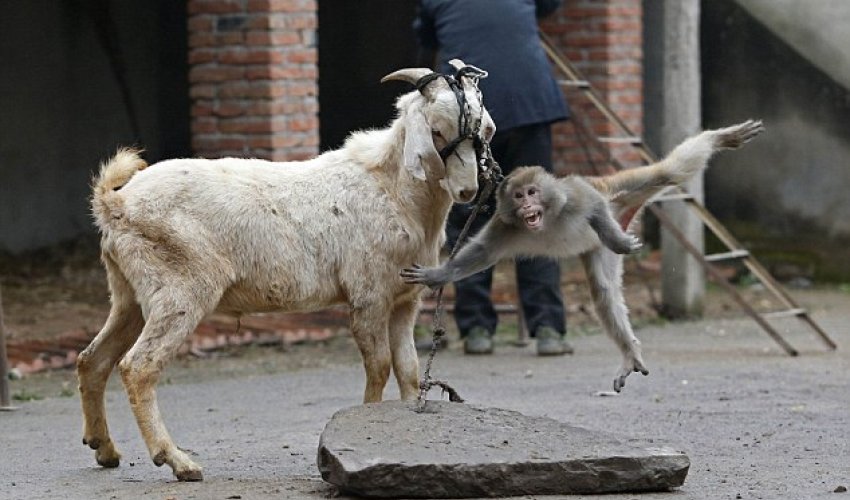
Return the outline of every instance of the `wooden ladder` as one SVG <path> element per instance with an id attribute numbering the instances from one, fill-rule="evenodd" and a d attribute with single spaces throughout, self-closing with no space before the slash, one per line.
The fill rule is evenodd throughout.
<path id="1" fill-rule="evenodd" d="M 838 346 L 811 317 L 806 309 L 800 307 L 773 277 L 695 197 L 679 186 L 671 186 L 648 201 L 647 208 L 721 287 L 725 289 L 750 317 L 791 356 L 798 356 L 798 351 L 787 342 L 768 321 L 773 319 L 795 317 L 810 327 L 832 351 Z M 602 114 L 619 129 L 620 137 L 595 137 L 586 127 L 580 129 L 588 135 L 596 138 L 597 148 L 616 169 L 621 170 L 626 166 L 598 147 L 600 143 L 627 144 L 637 149 L 643 161 L 648 165 L 659 160 L 646 145 L 642 138 L 634 134 L 625 123 L 601 98 L 589 82 L 575 67 L 564 54 L 557 50 L 546 34 L 540 33 L 543 46 L 549 57 L 566 79 L 558 80 L 561 86 L 580 90 Z M 667 201 L 682 201 L 694 210 L 699 219 L 727 248 L 727 252 L 705 255 L 690 242 L 657 203 Z M 713 263 L 738 259 L 781 305 L 783 309 L 765 313 L 758 313 Z M 578 130 L 580 125 L 574 120 Z"/>

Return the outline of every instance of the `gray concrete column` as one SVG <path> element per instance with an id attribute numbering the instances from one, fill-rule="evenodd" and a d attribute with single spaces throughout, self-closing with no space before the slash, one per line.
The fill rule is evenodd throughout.
<path id="1" fill-rule="evenodd" d="M 665 154 L 686 138 L 701 130 L 701 86 L 699 40 L 700 0 L 661 0 L 664 31 L 661 40 L 663 46 L 661 56 L 661 108 L 659 141 L 661 154 Z M 702 315 L 705 289 L 705 273 L 694 258 L 690 256 L 668 231 L 662 229 L 661 236 L 662 262 L 662 302 L 668 317 L 693 317 Z M 683 201 L 665 202 L 663 207 L 674 222 L 697 248 L 704 249 L 704 226 Z M 698 176 L 685 186 L 702 204 L 703 198 L 703 176 Z"/>

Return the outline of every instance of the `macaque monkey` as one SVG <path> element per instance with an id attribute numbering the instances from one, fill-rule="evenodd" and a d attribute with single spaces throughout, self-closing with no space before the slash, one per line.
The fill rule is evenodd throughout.
<path id="1" fill-rule="evenodd" d="M 622 353 L 623 362 L 613 381 L 613 389 L 619 393 L 631 372 L 649 373 L 642 358 L 640 342 L 633 333 L 622 293 L 622 254 L 636 251 L 641 245 L 635 237 L 623 231 L 649 198 L 668 186 L 681 184 L 703 170 L 714 153 L 724 149 L 737 149 L 764 130 L 761 121 L 749 121 L 727 128 L 705 131 L 681 143 L 664 159 L 653 165 L 626 170 L 602 177 L 569 177 L 558 179 L 539 167 L 522 167 L 511 173 L 498 188 L 496 214 L 458 253 L 455 258 L 435 268 L 425 268 L 418 265 L 402 270 L 400 274 L 406 283 L 425 285 L 434 288 L 459 280 L 494 265 L 498 260 L 519 256 L 544 256 L 560 258 L 579 255 L 586 271 L 594 304 L 601 322 Z"/>

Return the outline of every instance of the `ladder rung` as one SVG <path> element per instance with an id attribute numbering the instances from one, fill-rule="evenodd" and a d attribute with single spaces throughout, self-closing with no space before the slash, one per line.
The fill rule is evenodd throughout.
<path id="1" fill-rule="evenodd" d="M 558 84 L 563 86 L 572 87 L 583 89 L 588 89 L 592 87 L 589 82 L 585 80 L 558 80 Z"/>
<path id="2" fill-rule="evenodd" d="M 762 317 L 766 319 L 774 319 L 795 316 L 801 316 L 807 314 L 806 310 L 802 308 L 793 308 L 787 310 L 771 312 L 762 314 Z"/>
<path id="3" fill-rule="evenodd" d="M 678 200 L 685 201 L 695 201 L 695 197 L 689 193 L 673 193 L 675 194 L 663 195 L 659 196 L 650 200 L 653 202 L 661 202 Z"/>
<path id="4" fill-rule="evenodd" d="M 641 138 L 633 136 L 631 137 L 599 137 L 598 140 L 604 143 L 619 143 L 637 145 L 641 145 L 643 142 Z"/>
<path id="5" fill-rule="evenodd" d="M 705 256 L 705 260 L 712 262 L 726 260 L 742 258 L 749 257 L 751 252 L 743 249 L 739 249 L 728 252 L 712 254 Z"/>

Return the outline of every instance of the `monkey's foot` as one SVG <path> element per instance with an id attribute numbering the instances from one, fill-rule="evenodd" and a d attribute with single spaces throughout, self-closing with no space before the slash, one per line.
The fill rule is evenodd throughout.
<path id="1" fill-rule="evenodd" d="M 613 390 L 619 393 L 625 385 L 626 378 L 633 372 L 640 372 L 645 376 L 649 374 L 649 370 L 645 365 L 641 357 L 640 353 L 635 352 L 627 354 L 624 358 L 623 363 L 613 382 Z"/>
<path id="2" fill-rule="evenodd" d="M 736 149 L 748 142 L 765 130 L 761 120 L 749 120 L 740 124 L 714 131 L 715 135 L 715 146 L 719 149 Z"/>

